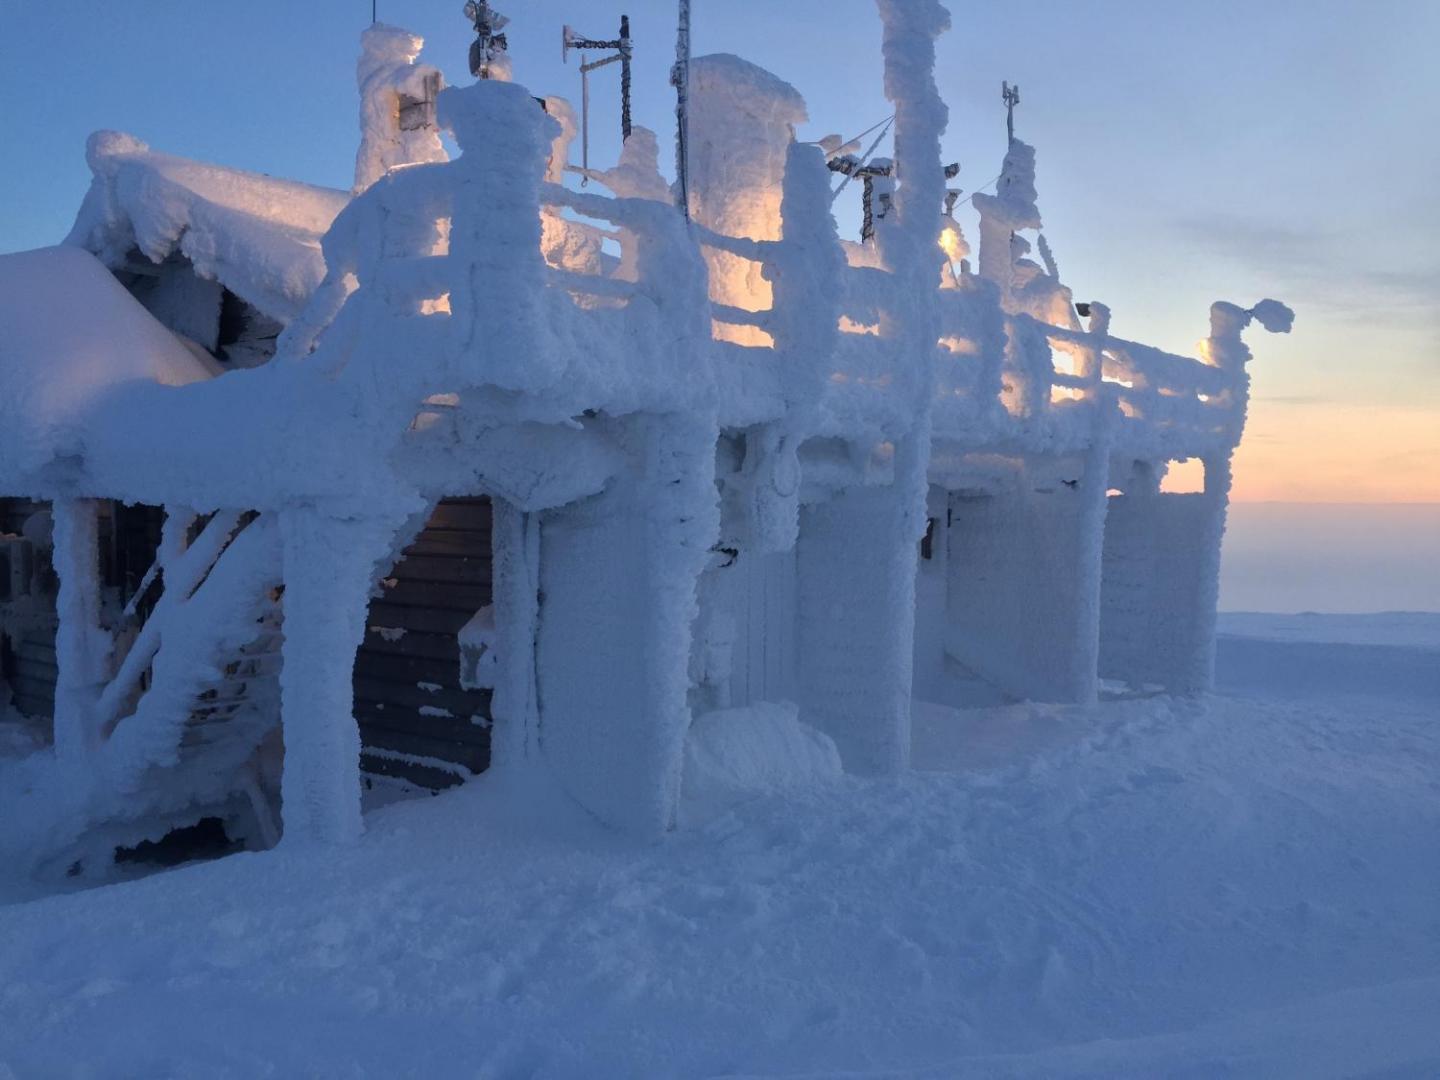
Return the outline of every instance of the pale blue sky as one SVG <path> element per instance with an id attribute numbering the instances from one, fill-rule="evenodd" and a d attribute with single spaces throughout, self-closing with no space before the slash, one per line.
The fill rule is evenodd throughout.
<path id="1" fill-rule="evenodd" d="M 1300 318 L 1290 338 L 1257 337 L 1256 400 L 1239 478 L 1243 497 L 1440 498 L 1440 197 L 1440 78 L 1431 53 L 1440 34 L 1440 4 L 1429 0 L 1236 0 L 1165 4 L 1139 0 L 957 3 L 954 29 L 941 43 L 940 85 L 952 105 L 946 155 L 963 163 L 959 183 L 969 191 L 994 177 L 1005 144 L 1000 79 L 1022 86 L 1018 132 L 1038 147 L 1041 206 L 1063 275 L 1078 297 L 1112 304 L 1116 331 L 1185 352 L 1203 334 L 1210 301 L 1275 296 L 1294 305 Z M 167 151 L 338 187 L 348 186 L 358 134 L 353 69 L 359 31 L 369 22 L 370 0 L 129 0 L 6 0 L 0 10 L 0 78 L 9 93 L 0 121 L 0 252 L 42 245 L 63 237 L 88 183 L 83 140 L 96 127 L 124 129 Z M 880 89 L 877 20 L 871 0 L 695 0 L 694 51 L 737 51 L 794 83 L 809 101 L 811 121 L 800 137 L 855 133 L 888 114 Z M 673 54 L 674 0 L 498 0 L 507 15 L 517 78 L 536 92 L 578 97 L 578 72 L 560 63 L 560 27 L 567 21 L 593 36 L 610 35 L 622 9 L 631 15 L 637 47 L 635 119 L 670 139 L 672 95 L 665 78 Z M 426 60 L 463 82 L 469 33 L 458 0 L 379 0 L 380 16 L 427 36 Z M 617 141 L 615 80 L 609 70 L 597 75 L 594 159 L 609 161 Z M 853 233 L 856 213 L 843 208 L 840 226 Z"/>

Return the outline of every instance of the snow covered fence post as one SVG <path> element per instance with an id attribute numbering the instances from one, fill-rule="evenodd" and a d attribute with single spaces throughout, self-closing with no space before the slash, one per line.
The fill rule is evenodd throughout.
<path id="1" fill-rule="evenodd" d="M 108 663 L 113 642 L 99 622 L 100 587 L 98 559 L 98 505 L 94 500 L 67 498 L 52 502 L 54 567 L 60 582 L 57 603 L 58 623 L 56 637 L 57 675 L 54 717 L 54 743 L 57 757 L 72 764 L 81 762 L 99 741 L 96 704 L 109 674 Z"/>
<path id="2" fill-rule="evenodd" d="M 297 506 L 279 512 L 285 585 L 281 708 L 285 753 L 281 790 L 285 845 L 352 841 L 361 832 L 359 758 L 361 741 L 353 712 L 353 671 L 356 651 L 364 636 L 369 597 L 377 562 L 389 553 L 399 522 L 383 516 L 359 519 L 330 516 L 311 506 Z"/>

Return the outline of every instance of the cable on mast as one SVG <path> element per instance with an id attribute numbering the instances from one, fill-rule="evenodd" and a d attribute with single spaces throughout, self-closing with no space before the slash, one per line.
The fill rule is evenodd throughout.
<path id="1" fill-rule="evenodd" d="M 1002 81 L 1002 100 L 1007 110 L 1007 131 L 1008 141 L 1011 145 L 1015 142 L 1014 125 L 1014 109 L 1020 102 L 1020 96 L 1018 84 L 1012 87 L 1007 81 Z"/>
<path id="2" fill-rule="evenodd" d="M 671 71 L 671 84 L 677 91 L 676 110 L 677 133 L 676 142 L 677 202 L 686 220 L 690 220 L 688 189 L 688 99 L 690 54 L 690 0 L 679 0 L 676 54 L 676 62 Z"/>

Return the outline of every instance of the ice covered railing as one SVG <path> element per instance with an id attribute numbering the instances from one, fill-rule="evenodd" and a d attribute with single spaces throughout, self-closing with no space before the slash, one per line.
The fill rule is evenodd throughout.
<path id="1" fill-rule="evenodd" d="M 722 408 L 735 426 L 769 420 L 780 407 L 806 418 L 807 433 L 879 441 L 909 429 L 915 420 L 910 382 L 915 368 L 902 327 L 909 317 L 909 281 L 880 264 L 855 266 L 848 263 L 830 209 L 829 175 L 821 148 L 797 142 L 790 145 L 784 170 L 778 239 L 755 239 L 725 234 L 697 223 L 692 228 L 712 268 L 710 311 Z M 717 262 L 728 278 L 749 280 L 750 288 L 716 286 L 714 275 Z M 724 302 L 723 295 L 741 299 L 745 305 Z"/>
<path id="2" fill-rule="evenodd" d="M 684 378 L 676 357 L 703 305 L 703 274 L 680 217 L 668 203 L 576 193 L 543 179 L 548 143 L 558 127 L 518 84 L 483 82 L 442 92 L 439 111 L 465 153 L 455 161 L 395 169 L 349 204 L 325 239 L 327 274 L 309 307 L 281 342 L 284 354 L 337 371 L 372 403 L 395 412 L 443 412 L 452 395 L 480 387 L 527 395 L 528 418 L 561 420 L 585 408 L 620 408 L 659 404 Z M 550 232 L 597 230 L 595 225 L 562 221 L 565 211 L 613 226 L 621 259 L 565 255 L 564 244 L 546 244 Z"/>
<path id="3" fill-rule="evenodd" d="M 720 263 L 756 279 L 766 287 L 729 291 L 728 295 L 746 295 L 750 308 L 727 303 L 718 297 L 712 276 L 709 309 L 723 422 L 736 427 L 784 418 L 789 428 L 813 430 L 837 340 L 839 278 L 844 258 L 828 210 L 828 176 L 820 148 L 793 142 L 787 150 L 780 203 L 780 237 L 770 241 L 727 235 L 696 222 L 691 230 L 714 267 L 717 253 L 729 259 Z"/>
<path id="4" fill-rule="evenodd" d="M 1212 335 L 1200 343 L 1200 357 L 1187 357 L 1109 334 L 1110 311 L 1104 304 L 1090 303 L 1088 331 L 1053 325 L 1021 312 L 1007 316 L 1008 343 L 1001 375 L 1003 403 L 1013 416 L 1027 420 L 1060 418 L 1082 406 L 1114 401 L 1120 414 L 1114 437 L 1116 447 L 1142 455 L 1162 454 L 1176 459 L 1230 451 L 1238 442 L 1243 429 L 1248 392 L 1245 364 L 1250 354 L 1240 341 L 1240 332 L 1255 317 L 1269 330 L 1287 331 L 1293 316 L 1285 306 L 1269 299 L 1248 310 L 1224 302 L 1212 306 Z"/>

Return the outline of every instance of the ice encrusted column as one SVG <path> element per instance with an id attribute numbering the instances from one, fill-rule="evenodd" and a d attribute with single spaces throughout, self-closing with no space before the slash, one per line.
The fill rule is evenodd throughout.
<path id="1" fill-rule="evenodd" d="M 107 678 L 111 641 L 99 622 L 98 503 L 89 499 L 57 499 L 52 503 L 54 567 L 60 582 L 57 603 L 58 624 L 56 637 L 57 675 L 53 740 L 58 758 L 72 763 L 81 761 L 98 741 L 96 704 Z"/>
<path id="2" fill-rule="evenodd" d="M 934 81 L 935 40 L 949 25 L 948 11 L 934 0 L 876 0 L 882 21 L 885 94 L 895 107 L 895 173 L 898 183 L 886 229 L 877 230 L 876 241 L 883 267 L 894 277 L 894 287 L 881 306 L 880 332 L 893 358 L 890 391 L 905 403 L 900 413 L 913 418 L 909 428 L 892 433 L 893 480 L 883 487 L 853 486 L 827 502 L 806 508 L 801 521 L 799 548 L 800 665 L 807 720 L 834 738 L 847 769 L 858 772 L 894 772 L 908 765 L 915 626 L 914 601 L 919 541 L 925 532 L 932 408 L 940 328 L 937 290 L 945 255 L 939 245 L 944 189 L 939 140 L 949 116 Z"/>
<path id="3" fill-rule="evenodd" d="M 281 789 L 285 845 L 352 841 L 361 831 L 359 758 L 360 738 L 353 712 L 353 671 L 356 651 L 363 638 L 369 595 L 378 561 L 389 553 L 399 522 L 385 517 L 358 519 L 330 516 L 310 506 L 285 509 L 279 515 L 285 579 L 283 665 L 281 673 L 281 708 L 285 755 Z"/>
<path id="4" fill-rule="evenodd" d="M 690 723 L 688 666 L 692 629 L 697 613 L 696 587 L 718 528 L 714 475 L 714 416 L 678 414 L 630 417 L 622 434 L 632 452 L 633 469 L 598 497 L 546 514 L 541 530 L 539 559 L 542 602 L 536 640 L 539 746 L 544 763 L 576 800 L 603 821 L 640 835 L 655 835 L 675 825 L 684 739 Z"/>

